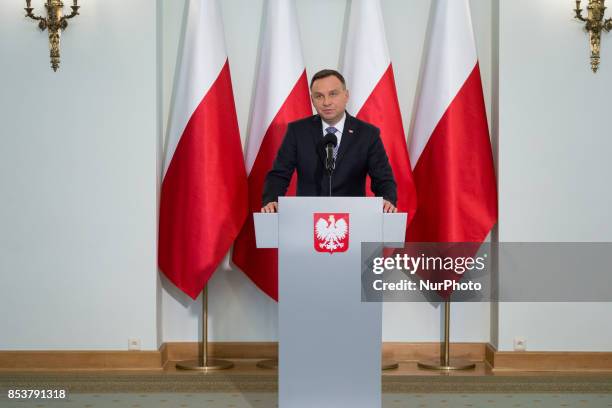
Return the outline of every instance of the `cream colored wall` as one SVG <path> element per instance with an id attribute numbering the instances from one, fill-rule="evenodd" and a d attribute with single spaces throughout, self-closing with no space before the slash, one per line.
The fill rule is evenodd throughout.
<path id="1" fill-rule="evenodd" d="M 128 338 L 140 339 L 143 349 L 157 348 L 156 299 L 156 143 L 158 135 L 156 81 L 156 3 L 146 0 L 85 1 L 79 17 L 73 19 L 62 37 L 60 70 L 55 74 L 50 68 L 47 32 L 38 31 L 36 23 L 24 17 L 24 1 L 0 1 L 0 82 L 0 136 L 0 323 L 0 349 L 127 349 Z M 42 0 L 31 3 L 41 12 Z"/>
<path id="2" fill-rule="evenodd" d="M 612 242 L 612 191 L 609 180 L 612 166 L 608 156 L 612 146 L 609 118 L 611 113 L 610 94 L 612 87 L 612 36 L 603 35 L 600 72 L 593 74 L 590 69 L 588 36 L 582 30 L 583 25 L 572 19 L 574 4 L 552 0 L 499 0 L 499 209 L 499 241 Z M 499 350 L 512 350 L 514 337 L 524 337 L 530 350 L 612 351 L 612 303 L 505 303 L 498 306 Z M 588 268 L 580 272 L 588 280 Z"/>

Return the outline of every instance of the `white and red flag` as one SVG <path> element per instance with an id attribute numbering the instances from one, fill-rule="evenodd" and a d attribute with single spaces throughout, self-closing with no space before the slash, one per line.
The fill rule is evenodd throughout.
<path id="1" fill-rule="evenodd" d="M 480 74 L 468 0 L 438 0 L 432 21 L 433 26 L 422 76 L 422 88 L 418 100 L 413 132 L 409 148 L 418 197 L 418 209 L 410 226 L 409 241 L 439 243 L 435 249 L 436 255 L 452 258 L 474 256 L 480 244 L 486 237 L 497 220 L 497 188 Z M 450 271 L 433 272 L 420 270 L 419 277 L 432 281 L 460 280 L 463 275 Z M 449 298 L 452 288 L 438 290 L 438 294 L 445 299 Z M 456 245 L 457 242 L 478 243 Z"/>
<path id="2" fill-rule="evenodd" d="M 392 65 L 386 39 L 380 0 L 353 0 L 351 4 L 345 51 L 342 68 L 350 94 L 347 110 L 358 118 L 374 125 L 380 129 L 381 136 L 397 185 L 397 207 L 400 212 L 408 212 L 410 221 L 414 215 L 417 204 L 417 199 L 397 95 Z M 371 195 L 369 177 L 366 191 Z"/>
<path id="3" fill-rule="evenodd" d="M 413 132 L 409 150 L 418 197 L 418 209 L 410 227 L 409 240 L 415 242 L 482 242 L 497 220 L 497 188 L 477 54 L 468 0 L 438 0 L 436 5 L 432 22 L 433 26 L 422 78 L 422 88 L 418 100 Z"/>
<path id="4" fill-rule="evenodd" d="M 197 297 L 227 252 L 242 226 L 247 214 L 247 188 L 245 171 L 220 10 L 217 0 L 189 0 L 186 28 L 181 58 L 178 69 L 174 104 L 170 118 L 161 189 L 160 204 L 158 263 L 161 270 L 174 284 L 193 299 Z"/>
<path id="5" fill-rule="evenodd" d="M 300 37 L 294 0 L 269 0 L 267 4 L 260 51 L 258 72 L 246 153 L 246 167 L 248 175 L 249 203 L 249 216 L 235 243 L 232 260 L 261 290 L 274 299 L 278 301 L 278 262 L 276 249 L 256 249 L 252 212 L 260 212 L 262 204 L 262 193 L 265 177 L 271 168 L 286 131 L 288 123 L 308 116 L 312 114 L 305 68 L 302 55 Z M 287 195 L 295 195 L 295 173 Z"/>

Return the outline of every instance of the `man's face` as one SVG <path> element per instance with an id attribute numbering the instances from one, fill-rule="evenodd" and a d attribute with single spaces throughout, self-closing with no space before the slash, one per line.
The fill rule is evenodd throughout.
<path id="1" fill-rule="evenodd" d="M 327 77 L 316 80 L 312 85 L 311 90 L 311 101 L 317 112 L 323 120 L 331 125 L 336 124 L 343 116 L 349 96 L 348 90 L 344 87 L 342 83 L 337 77 L 332 75 Z"/>

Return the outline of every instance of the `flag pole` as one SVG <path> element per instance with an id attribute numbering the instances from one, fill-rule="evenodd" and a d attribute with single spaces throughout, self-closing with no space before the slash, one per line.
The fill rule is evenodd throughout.
<path id="1" fill-rule="evenodd" d="M 208 299 L 207 286 L 205 286 L 202 292 L 202 305 L 203 303 L 202 324 L 203 328 L 202 339 L 201 356 L 196 360 L 183 361 L 176 364 L 177 369 L 197 371 L 210 371 L 228 369 L 232 368 L 234 364 L 227 360 L 213 359 L 209 358 L 208 351 Z"/>
<path id="2" fill-rule="evenodd" d="M 475 364 L 467 360 L 457 359 L 450 359 L 450 309 L 451 301 L 445 301 L 444 341 L 441 355 L 439 359 L 428 360 L 417 363 L 419 368 L 425 369 L 442 371 L 461 370 L 469 370 L 475 368 Z"/>

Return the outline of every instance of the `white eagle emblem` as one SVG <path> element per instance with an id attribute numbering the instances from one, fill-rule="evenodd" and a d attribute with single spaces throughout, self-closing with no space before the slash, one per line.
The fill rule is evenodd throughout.
<path id="1" fill-rule="evenodd" d="M 348 214 L 315 214 L 315 223 L 314 227 L 315 239 L 315 249 L 320 252 L 327 252 L 331 253 L 336 252 L 345 252 L 348 248 L 348 235 L 349 231 L 348 218 Z"/>

